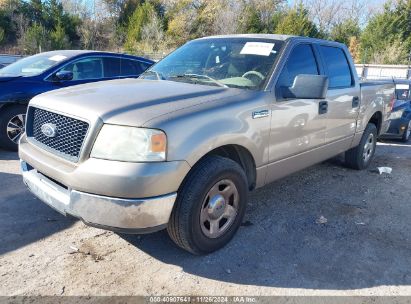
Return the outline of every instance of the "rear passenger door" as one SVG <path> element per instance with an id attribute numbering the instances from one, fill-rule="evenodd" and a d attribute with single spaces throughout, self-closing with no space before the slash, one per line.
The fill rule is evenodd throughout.
<path id="1" fill-rule="evenodd" d="M 347 55 L 343 49 L 338 47 L 326 45 L 318 45 L 316 46 L 321 57 L 324 70 L 329 79 L 329 87 L 327 96 L 328 108 L 328 114 L 326 120 L 326 143 L 330 143 L 342 141 L 351 137 L 355 134 L 356 126 L 356 121 L 358 114 L 360 103 L 360 89 L 357 81 L 355 81 L 356 74 L 352 69 Z M 352 143 L 348 140 L 343 148 L 348 148 Z"/>

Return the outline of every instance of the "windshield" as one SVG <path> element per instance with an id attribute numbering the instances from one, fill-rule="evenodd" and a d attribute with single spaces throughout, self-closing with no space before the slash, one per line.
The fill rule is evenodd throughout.
<path id="1" fill-rule="evenodd" d="M 20 60 L 7 66 L 0 70 L 0 76 L 33 76 L 38 75 L 42 73 L 48 69 L 56 65 L 62 61 L 67 59 L 67 56 L 57 54 L 53 53 L 52 55 L 48 54 L 40 54 L 28 57 Z"/>
<path id="2" fill-rule="evenodd" d="M 274 63 L 284 42 L 275 40 L 261 39 L 231 38 L 217 38 L 192 41 L 184 45 L 158 63 L 146 72 L 142 74 L 141 78 L 148 79 L 158 79 L 191 83 L 195 83 L 213 86 L 220 86 L 256 90 L 261 89 L 270 73 Z"/>

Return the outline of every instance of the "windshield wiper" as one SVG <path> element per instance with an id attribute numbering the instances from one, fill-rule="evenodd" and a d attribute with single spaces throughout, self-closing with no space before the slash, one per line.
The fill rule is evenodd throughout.
<path id="1" fill-rule="evenodd" d="M 206 79 L 221 87 L 228 88 L 228 86 L 213 78 L 207 75 L 194 74 L 190 73 L 186 73 L 186 74 L 177 75 L 173 75 L 168 78 L 180 78 L 199 79 Z"/>

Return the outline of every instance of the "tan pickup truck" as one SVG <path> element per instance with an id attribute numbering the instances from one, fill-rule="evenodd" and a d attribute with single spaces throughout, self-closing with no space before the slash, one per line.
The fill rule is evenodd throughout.
<path id="1" fill-rule="evenodd" d="M 351 58 L 345 46 L 334 42 L 298 37 L 275 35 L 235 35 L 203 38 L 189 42 L 152 67 L 138 79 L 107 81 L 66 88 L 37 96 L 30 103 L 27 114 L 26 133 L 20 140 L 19 152 L 24 182 L 36 196 L 61 213 L 79 218 L 89 225 L 122 232 L 145 233 L 166 228 L 177 245 L 195 254 L 212 252 L 225 245 L 239 228 L 246 210 L 248 192 L 287 175 L 344 152 L 347 165 L 355 169 L 364 169 L 369 165 L 375 152 L 377 135 L 388 128 L 387 115 L 395 84 L 386 82 L 360 84 Z"/>

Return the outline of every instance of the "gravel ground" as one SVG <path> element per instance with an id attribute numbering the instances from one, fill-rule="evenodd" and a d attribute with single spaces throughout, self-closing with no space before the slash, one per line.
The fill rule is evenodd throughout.
<path id="1" fill-rule="evenodd" d="M 405 145 L 398 142 L 379 143 L 376 157 L 370 169 L 362 172 L 346 169 L 335 159 L 310 168 L 251 193 L 245 223 L 230 244 L 218 252 L 202 257 L 193 256 L 177 248 L 164 232 L 141 236 L 117 234 L 89 227 L 73 219 L 63 217 L 32 196 L 22 184 L 16 153 L 0 152 L 0 295 L 260 295 L 411 295 L 411 144 Z M 389 166 L 394 169 L 391 175 L 383 175 L 373 172 L 377 166 Z"/>

